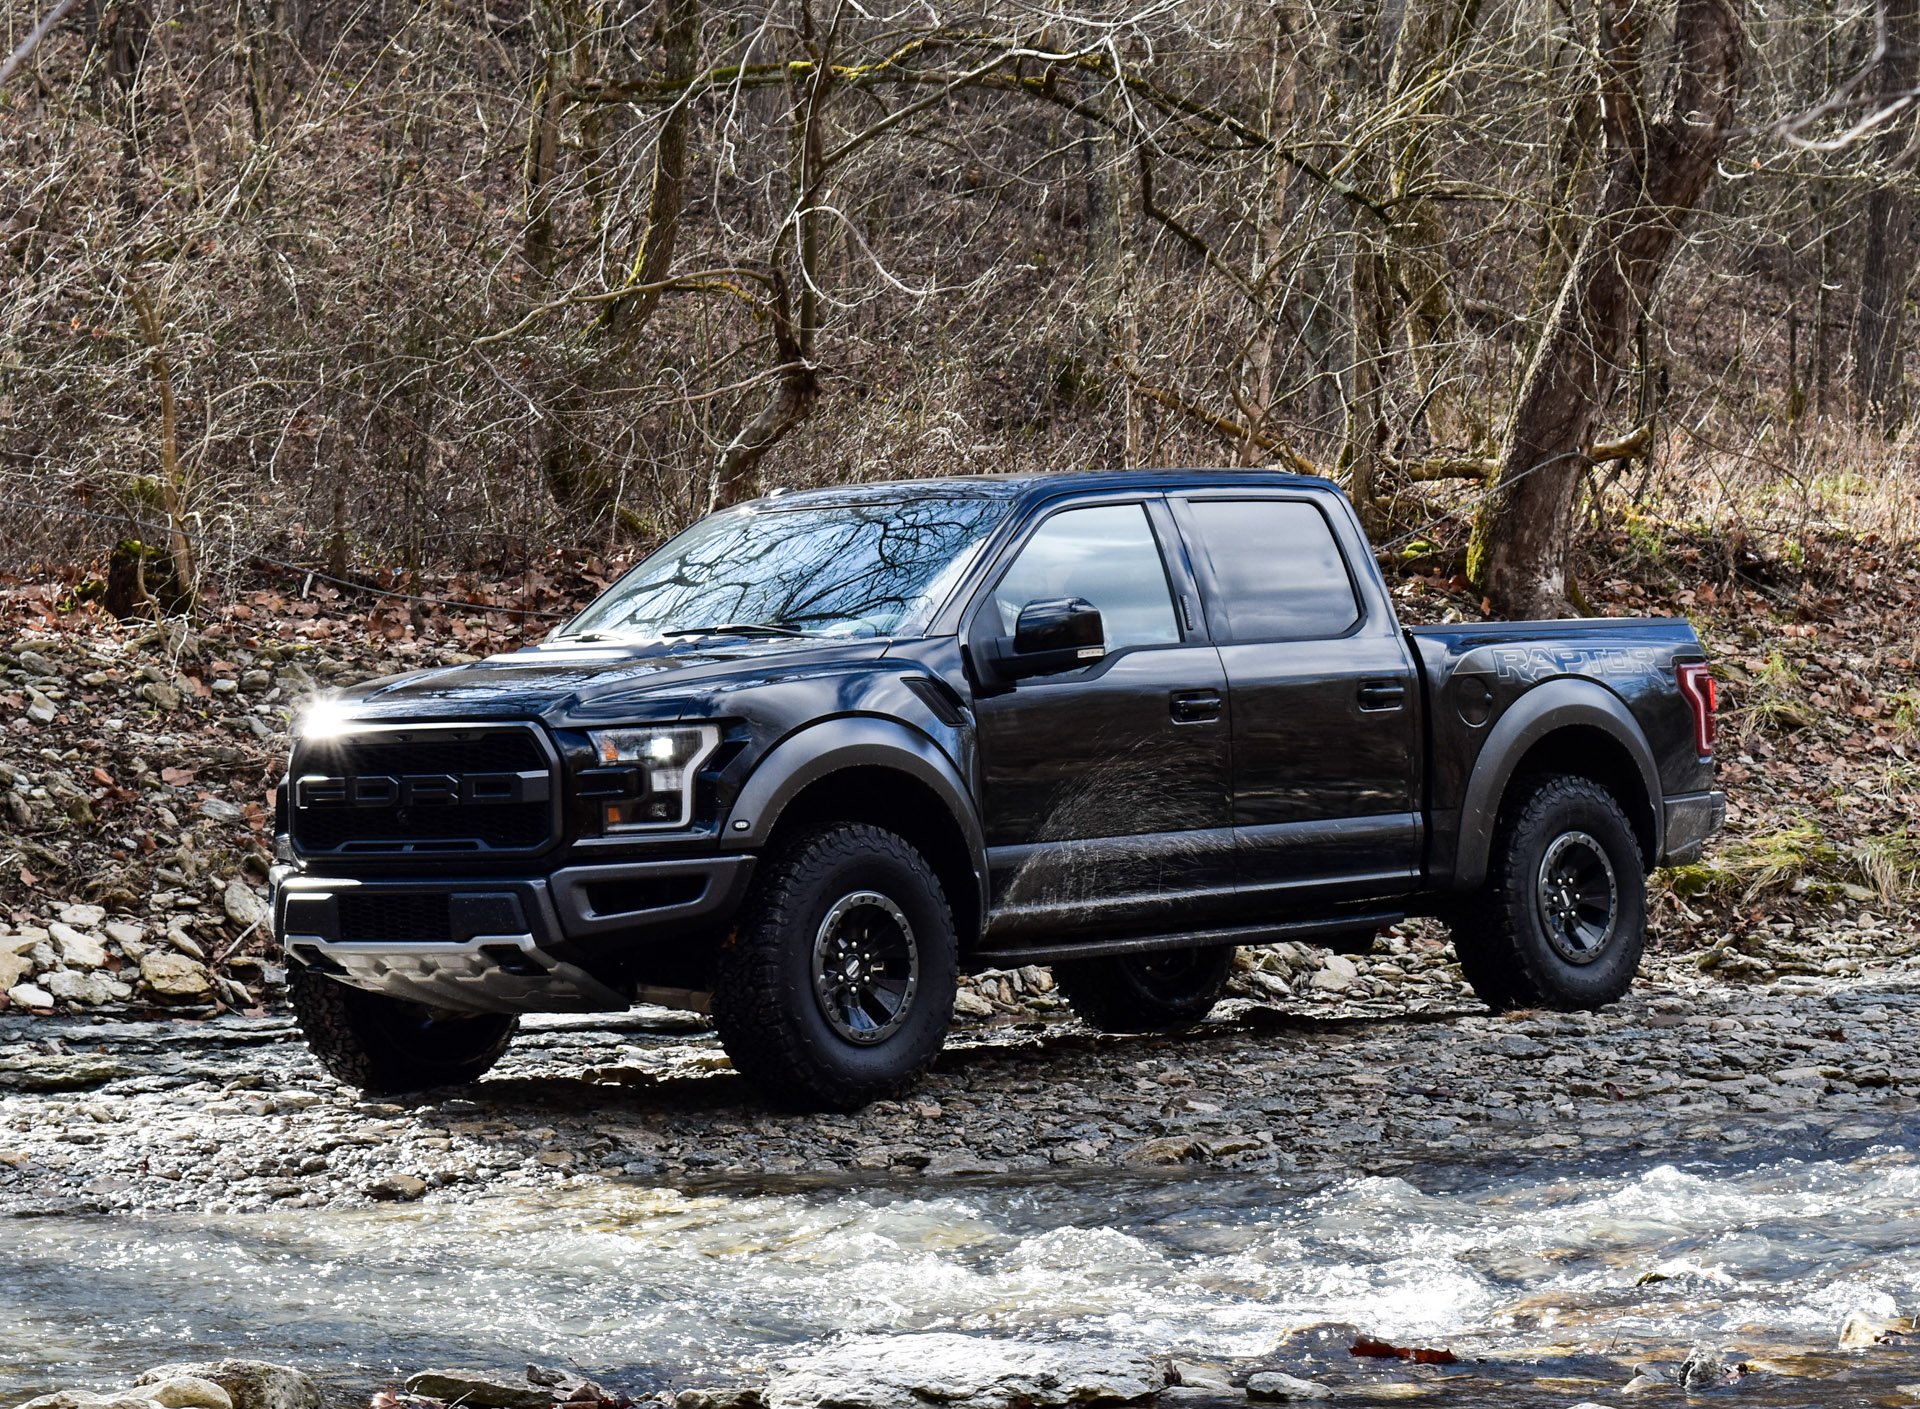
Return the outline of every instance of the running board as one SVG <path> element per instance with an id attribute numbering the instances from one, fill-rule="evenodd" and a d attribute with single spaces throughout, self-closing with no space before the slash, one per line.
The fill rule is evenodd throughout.
<path id="1" fill-rule="evenodd" d="M 1117 955 L 1220 946 L 1253 946 L 1293 941 L 1311 941 L 1329 936 L 1373 931 L 1398 923 L 1406 917 L 1402 911 L 1392 910 L 1344 915 L 1320 920 L 1295 921 L 1060 944 L 1044 944 L 977 951 L 967 957 L 972 966 L 1002 968 Z"/>

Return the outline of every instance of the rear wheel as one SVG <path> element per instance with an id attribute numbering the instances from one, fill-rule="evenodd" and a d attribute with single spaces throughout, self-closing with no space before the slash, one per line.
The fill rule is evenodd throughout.
<path id="1" fill-rule="evenodd" d="M 1527 783 L 1501 812 L 1484 885 L 1453 917 L 1454 943 L 1464 973 L 1482 1000 L 1496 1010 L 1534 1005 L 1571 1010 L 1598 1008 L 1623 996 L 1635 976 L 1644 947 L 1647 916 L 1645 873 L 1638 841 L 1617 800 L 1600 785 L 1581 777 L 1551 776 Z"/>
<path id="2" fill-rule="evenodd" d="M 802 831 L 761 862 L 746 915 L 717 958 L 713 1003 L 715 1027 L 735 1067 L 776 1103 L 792 1107 L 849 1110 L 901 1093 L 921 1075 L 941 1050 L 951 1016 L 956 983 L 956 936 L 946 899 L 931 869 L 915 849 L 896 834 L 865 824 L 839 823 Z"/>
<path id="3" fill-rule="evenodd" d="M 471 1082 L 489 1070 L 507 1050 L 518 1027 L 517 1016 L 498 1014 L 451 1014 L 412 1002 L 355 988 L 297 965 L 288 974 L 289 997 L 298 1023 L 312 1052 L 331 1076 L 370 1094 L 389 1094 Z"/>
<path id="4" fill-rule="evenodd" d="M 1077 1015 L 1089 1025 L 1108 1032 L 1172 1031 L 1191 1026 L 1203 1020 L 1217 1003 L 1232 972 L 1235 949 L 1231 945 L 1206 948 L 1162 951 L 1060 962 L 1052 966 L 1056 983 Z"/>

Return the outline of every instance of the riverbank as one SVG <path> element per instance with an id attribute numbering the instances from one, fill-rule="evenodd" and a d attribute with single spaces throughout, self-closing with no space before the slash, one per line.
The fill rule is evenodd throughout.
<path id="1" fill-rule="evenodd" d="M 553 1365 L 676 1409 L 910 1409 L 944 1386 L 971 1409 L 1002 1409 L 1049 1375 L 1033 1405 L 1113 1399 L 1236 1406 L 1271 1391 L 1355 1401 L 1410 1397 L 1501 1406 L 1612 1402 L 1631 1383 L 1657 1403 L 1724 1382 L 1748 1405 L 1897 1404 L 1920 1370 L 1909 1339 L 1872 1337 L 1920 1302 L 1920 1250 L 1910 1232 L 1920 1188 L 1920 974 L 1905 966 L 1740 986 L 1667 968 L 1603 1014 L 1490 1016 L 1457 1002 L 1386 1016 L 1370 996 L 1229 1004 L 1221 1018 L 1181 1037 L 1097 1037 L 1033 1004 L 1029 1020 L 970 1024 L 915 1097 L 850 1116 L 770 1116 L 689 1019 L 652 1009 L 614 1021 L 541 1020 L 490 1078 L 464 1091 L 372 1104 L 324 1080 L 278 1017 L 179 1023 L 0 1018 L 0 1244 L 0 1406 L 55 1387 L 115 1388 L 160 1361 L 240 1355 L 302 1366 L 344 1407 L 434 1368 Z M 1449 1364 L 1353 1355 L 1368 1340 L 1449 1353 Z"/>

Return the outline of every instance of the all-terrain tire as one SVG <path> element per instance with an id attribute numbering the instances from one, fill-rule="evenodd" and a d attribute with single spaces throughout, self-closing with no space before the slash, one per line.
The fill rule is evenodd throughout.
<path id="1" fill-rule="evenodd" d="M 761 860 L 742 920 L 717 955 L 711 1016 L 732 1064 L 774 1104 L 788 1108 L 848 1111 L 904 1092 L 929 1068 L 943 1046 L 952 1013 L 957 977 L 957 940 L 948 900 L 927 861 L 899 835 L 872 825 L 842 822 L 807 828 Z M 884 963 L 870 963 L 840 989 L 841 960 L 827 958 L 848 934 L 853 936 L 850 962 L 859 967 L 861 952 L 883 954 Z M 863 1008 L 862 992 L 878 1007 Z"/>
<path id="2" fill-rule="evenodd" d="M 472 1082 L 489 1070 L 507 1050 L 518 1027 L 517 1016 L 500 1014 L 448 1015 L 412 1002 L 355 988 L 297 964 L 288 970 L 290 1003 L 311 1051 L 332 1076 L 369 1094 L 385 1095 Z"/>
<path id="3" fill-rule="evenodd" d="M 1646 880 L 1642 852 L 1632 827 L 1614 796 L 1594 781 L 1574 776 L 1548 776 L 1528 781 L 1510 798 L 1497 823 L 1485 882 L 1450 918 L 1457 958 L 1476 994 L 1496 1012 L 1525 1006 L 1588 1011 L 1618 1000 L 1632 984 L 1644 949 L 1647 918 Z"/>
<path id="4" fill-rule="evenodd" d="M 1236 949 L 1231 945 L 1163 951 L 1058 962 L 1052 967 L 1056 984 L 1079 1018 L 1100 1031 L 1126 1033 L 1177 1031 L 1197 1024 L 1211 1012 L 1231 975 Z"/>

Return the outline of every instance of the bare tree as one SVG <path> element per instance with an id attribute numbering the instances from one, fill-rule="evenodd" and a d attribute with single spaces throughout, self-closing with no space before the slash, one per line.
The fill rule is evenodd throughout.
<path id="1" fill-rule="evenodd" d="M 1745 43 L 1739 0 L 1679 0 L 1666 76 L 1664 107 L 1651 121 L 1644 113 L 1646 79 L 1643 47 L 1654 18 L 1645 0 L 1605 0 L 1600 11 L 1601 106 L 1608 148 L 1608 173 L 1596 216 L 1586 232 L 1520 390 L 1491 493 L 1475 522 L 1469 576 L 1500 613 L 1554 616 L 1569 611 L 1569 564 L 1575 495 L 1637 319 L 1648 312 L 1688 217 L 1708 188 L 1732 127 Z"/>

